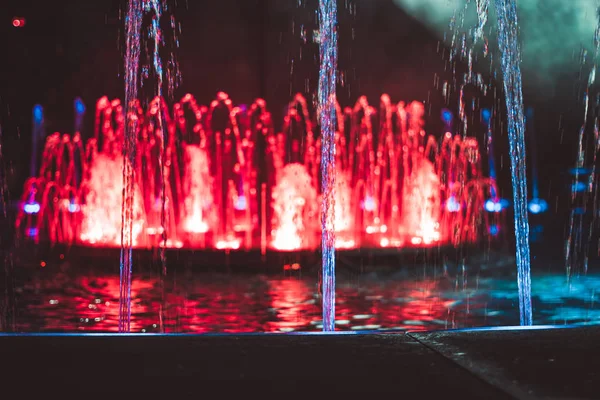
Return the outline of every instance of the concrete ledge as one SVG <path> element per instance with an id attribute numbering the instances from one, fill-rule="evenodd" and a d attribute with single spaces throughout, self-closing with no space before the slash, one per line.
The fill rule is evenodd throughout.
<path id="1" fill-rule="evenodd" d="M 401 334 L 320 334 L 181 335 L 112 335 L 108 334 L 78 335 L 74 334 L 0 335 L 0 374 L 3 384 L 0 394 L 51 395 L 126 394 L 142 398 L 179 398 L 186 396 L 217 398 L 322 398 L 392 396 L 428 399 L 452 398 L 469 399 L 541 398 L 558 399 L 596 399 L 600 385 L 600 327 L 562 329 L 539 327 L 535 329 L 482 329 Z"/>
<path id="2" fill-rule="evenodd" d="M 178 398 L 187 397 L 220 399 L 235 398 L 338 398 L 345 396 L 370 398 L 379 395 L 428 399 L 452 398 L 471 399 L 503 399 L 509 396 L 407 335 L 337 335 L 285 335 L 199 336 L 177 335 L 173 336 L 147 335 L 120 336 L 112 335 L 77 336 L 53 335 L 19 336 L 6 335 L 0 338 L 2 393 L 18 394 L 25 399 L 34 394 L 53 395 L 126 394 L 141 398 Z"/>
<path id="3" fill-rule="evenodd" d="M 457 331 L 445 331 L 425 333 L 409 333 L 410 336 L 467 369 L 487 382 L 506 391 L 517 398 L 594 399 L 600 398 L 600 327 L 561 328 L 535 327 L 531 329 L 500 328 Z"/>

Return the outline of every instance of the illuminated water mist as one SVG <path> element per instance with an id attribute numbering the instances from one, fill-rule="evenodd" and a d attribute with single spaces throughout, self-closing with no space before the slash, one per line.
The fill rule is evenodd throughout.
<path id="1" fill-rule="evenodd" d="M 319 75 L 319 115 L 321 130 L 321 163 L 322 197 L 321 215 L 322 233 L 322 284 L 323 306 L 323 331 L 335 331 L 335 177 L 336 173 L 335 162 L 336 104 L 337 36 L 337 11 L 336 0 L 319 0 L 320 59 L 321 63 Z"/>
<path id="2" fill-rule="evenodd" d="M 126 112 L 125 135 L 123 151 L 123 192 L 122 204 L 120 272 L 120 297 L 119 320 L 119 332 L 129 332 L 131 317 L 131 295 L 132 257 L 135 192 L 135 172 L 137 137 L 137 119 L 128 117 L 134 113 L 134 102 L 137 98 L 140 49 L 140 34 L 142 18 L 142 5 L 141 0 L 130 0 L 126 23 L 125 86 L 125 108 Z"/>
<path id="3" fill-rule="evenodd" d="M 503 73 L 506 104 L 508 116 L 508 130 L 511 165 L 511 175 L 513 188 L 515 232 L 516 238 L 516 260 L 518 272 L 518 282 L 520 317 L 521 325 L 532 325 L 531 284 L 529 237 L 529 225 L 527 217 L 527 193 L 523 102 L 520 63 L 520 51 L 518 41 L 518 25 L 516 7 L 516 0 L 495 0 L 496 11 L 498 19 L 498 36 L 501 53 L 501 65 Z"/>
<path id="4" fill-rule="evenodd" d="M 522 71 L 527 77 L 527 82 L 539 92 L 550 93 L 557 88 L 556 83 L 564 79 L 565 74 L 577 74 L 577 67 L 573 60 L 573 48 L 578 50 L 582 47 L 592 51 L 591 38 L 596 27 L 595 17 L 597 5 L 596 0 L 579 0 L 575 1 L 555 0 L 517 0 L 517 8 L 521 22 L 519 29 L 524 40 L 522 44 Z M 457 8 L 469 3 L 474 4 L 475 0 L 392 0 L 395 4 L 437 33 L 441 38 L 447 30 L 449 21 Z M 476 28 L 476 14 L 470 11 L 466 16 L 465 25 Z M 477 5 L 483 7 L 490 0 L 477 0 Z"/>

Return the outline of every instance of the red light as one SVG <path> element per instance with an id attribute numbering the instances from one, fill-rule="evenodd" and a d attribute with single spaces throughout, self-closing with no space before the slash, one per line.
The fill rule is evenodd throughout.
<path id="1" fill-rule="evenodd" d="M 25 20 L 24 18 L 14 17 L 12 21 L 13 26 L 17 28 L 21 28 L 25 26 Z"/>

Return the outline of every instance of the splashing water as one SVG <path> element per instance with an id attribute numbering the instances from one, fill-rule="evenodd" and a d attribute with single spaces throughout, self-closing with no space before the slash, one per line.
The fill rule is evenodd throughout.
<path id="1" fill-rule="evenodd" d="M 329 228 L 334 229 L 336 234 L 336 248 L 354 248 L 356 243 L 351 234 L 354 224 L 354 222 L 351 204 L 352 195 L 350 187 L 349 180 L 344 172 L 338 166 L 336 169 L 335 196 L 335 224 Z"/>
<path id="2" fill-rule="evenodd" d="M 213 197 L 211 191 L 212 177 L 210 176 L 209 159 L 205 149 L 192 145 L 187 145 L 184 150 L 186 166 L 183 183 L 186 195 L 184 199 L 184 210 L 186 217 L 184 221 L 183 231 L 194 234 L 202 234 L 208 232 L 209 226 L 213 225 L 214 218 L 213 205 Z"/>
<path id="3" fill-rule="evenodd" d="M 140 56 L 140 33 L 142 18 L 142 5 L 141 0 L 130 0 L 126 22 L 125 89 L 126 127 L 123 154 L 123 195 L 122 204 L 120 274 L 119 332 L 130 332 L 131 309 L 132 248 L 134 237 L 133 223 L 134 219 L 135 174 L 134 166 L 136 161 L 137 131 L 137 120 L 133 111 L 133 101 L 137 99 L 139 60 Z"/>
<path id="4" fill-rule="evenodd" d="M 435 173 L 433 164 L 424 158 L 416 158 L 415 167 L 406 181 L 405 193 L 403 197 L 403 208 L 415 211 L 407 215 L 402 226 L 410 232 L 414 232 L 417 234 L 412 239 L 412 244 L 424 244 L 429 245 L 440 240 L 439 224 L 440 216 L 440 182 L 439 178 Z"/>
<path id="5" fill-rule="evenodd" d="M 322 231 L 322 282 L 323 304 L 323 331 L 335 331 L 335 170 L 336 91 L 337 61 L 337 11 L 336 0 L 319 0 L 319 9 L 320 58 L 321 62 L 319 76 L 319 112 L 321 131 L 321 163 L 322 197 L 321 217 Z"/>
<path id="6" fill-rule="evenodd" d="M 143 225 L 142 197 L 138 187 L 133 181 L 133 168 L 124 166 L 122 157 L 114 157 L 104 154 L 99 154 L 94 159 L 89 167 L 90 181 L 86 181 L 84 191 L 84 203 L 81 207 L 83 216 L 81 224 L 81 239 L 90 243 L 100 245 L 106 245 L 112 243 L 120 243 L 122 252 L 121 267 L 123 271 L 130 275 L 131 263 L 130 255 L 131 249 L 139 244 L 139 240 Z M 123 209 L 121 215 L 106 207 L 105 204 L 121 204 Z M 124 182 L 114 179 L 120 172 L 124 174 Z M 125 275 L 123 285 L 127 286 L 128 279 Z M 125 160 L 126 165 L 129 160 Z"/>
<path id="7" fill-rule="evenodd" d="M 313 247 L 314 237 L 311 233 L 316 231 L 314 223 L 317 213 L 317 192 L 311 181 L 311 177 L 304 165 L 293 163 L 284 167 L 277 178 L 278 183 L 273 191 L 274 211 L 277 222 L 277 227 L 274 232 L 273 247 L 283 250 L 307 249 Z"/>
<path id="8" fill-rule="evenodd" d="M 511 175 L 513 187 L 515 231 L 516 239 L 516 260 L 518 271 L 518 282 L 520 317 L 521 325 L 532 325 L 531 288 L 530 254 L 529 243 L 529 225 L 527 217 L 527 193 L 524 124 L 522 89 L 520 62 L 520 51 L 518 41 L 518 24 L 515 0 L 496 0 L 495 3 L 498 20 L 498 36 L 501 53 L 501 64 L 504 80 L 504 86 L 508 116 L 508 129 L 511 164 Z"/>

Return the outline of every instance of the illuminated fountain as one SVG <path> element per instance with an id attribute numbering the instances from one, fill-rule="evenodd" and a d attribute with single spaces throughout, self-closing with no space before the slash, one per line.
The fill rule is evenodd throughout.
<path id="1" fill-rule="evenodd" d="M 20 234 L 35 241 L 109 247 L 121 246 L 123 147 L 125 124 L 137 120 L 137 142 L 133 240 L 135 248 L 161 247 L 166 229 L 166 247 L 202 249 L 268 249 L 284 251 L 317 249 L 320 242 L 320 142 L 317 124 L 303 97 L 298 94 L 289 105 L 281 132 L 276 131 L 265 101 L 258 99 L 250 106 L 235 106 L 225 93 L 220 93 L 209 106 L 200 106 L 189 93 L 170 110 L 162 98 L 154 98 L 145 111 L 137 102 L 127 116 L 120 101 L 102 98 L 97 102 L 94 136 L 85 143 L 78 131 L 73 135 L 55 133 L 47 137 L 38 175 L 27 180 L 16 225 Z M 498 200 L 494 179 L 482 176 L 480 151 L 476 139 L 445 133 L 438 139 L 424 132 L 424 105 L 418 102 L 393 104 L 387 95 L 382 95 L 378 111 L 362 96 L 352 108 L 337 108 L 335 220 L 336 247 L 343 249 L 364 248 L 394 248 L 478 242 L 490 235 L 490 227 L 500 226 L 501 208 L 486 211 L 486 202 Z"/>

